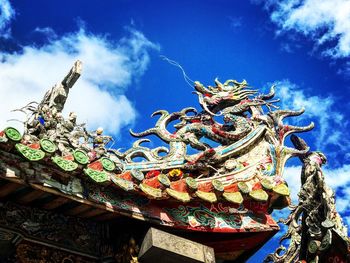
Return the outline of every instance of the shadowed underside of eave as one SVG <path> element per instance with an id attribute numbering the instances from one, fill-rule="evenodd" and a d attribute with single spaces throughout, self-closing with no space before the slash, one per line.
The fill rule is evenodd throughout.
<path id="1" fill-rule="evenodd" d="M 31 183 L 27 183 L 23 180 L 16 178 L 7 177 L 0 174 L 0 201 L 5 202 L 9 201 L 18 204 L 56 212 L 65 215 L 88 219 L 95 221 L 102 222 L 111 220 L 120 216 L 119 214 L 109 211 L 104 207 L 88 201 L 80 200 L 64 194 L 54 189 Z"/>

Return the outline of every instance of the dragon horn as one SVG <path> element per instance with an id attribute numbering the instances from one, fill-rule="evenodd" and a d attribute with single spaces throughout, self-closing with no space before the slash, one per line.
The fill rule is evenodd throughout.
<path id="1" fill-rule="evenodd" d="M 269 113 L 270 115 L 278 125 L 282 125 L 282 122 L 284 118 L 291 116 L 298 116 L 304 113 L 305 109 L 303 108 L 301 108 L 301 109 L 297 111 L 289 110 L 277 110 L 273 112 Z"/>
<path id="2" fill-rule="evenodd" d="M 283 143 L 285 138 L 289 135 L 295 133 L 299 133 L 308 131 L 313 129 L 314 128 L 314 124 L 312 121 L 309 125 L 305 126 L 296 126 L 288 125 L 288 131 L 284 133 L 281 142 Z"/>
<path id="3" fill-rule="evenodd" d="M 215 78 L 215 80 L 214 81 L 217 86 L 222 88 L 223 86 L 223 84 L 217 79 L 219 78 Z"/>
<path id="4" fill-rule="evenodd" d="M 231 79 L 230 79 L 224 82 L 225 87 L 226 86 L 230 84 L 231 83 L 232 83 L 236 86 L 239 86 L 240 83 L 235 80 Z"/>
<path id="5" fill-rule="evenodd" d="M 129 128 L 129 133 L 134 137 L 142 137 L 153 134 L 158 135 L 158 130 L 155 128 L 151 128 L 143 132 L 138 132 L 140 133 L 135 132 L 130 129 Z"/>
<path id="6" fill-rule="evenodd" d="M 186 107 L 188 108 L 185 108 L 182 110 L 181 111 L 182 114 L 186 114 L 190 112 L 197 113 L 197 110 L 195 108 L 191 107 Z"/>
<path id="7" fill-rule="evenodd" d="M 257 91 L 255 90 L 245 90 L 240 92 L 236 95 L 238 95 L 242 98 L 244 98 L 246 96 L 253 95 L 257 93 Z"/>
<path id="8" fill-rule="evenodd" d="M 263 94 L 259 96 L 258 95 L 258 99 L 267 100 L 272 99 L 275 95 L 275 85 L 272 85 L 268 94 Z"/>
<path id="9" fill-rule="evenodd" d="M 154 112 L 153 112 L 151 116 L 152 117 L 156 116 L 157 115 L 162 115 L 162 117 L 169 115 L 169 112 L 165 110 L 159 110 Z"/>
<path id="10" fill-rule="evenodd" d="M 140 139 L 134 142 L 133 144 L 133 148 L 143 147 L 140 145 L 145 142 L 150 142 L 150 140 L 145 138 L 141 139 Z"/>

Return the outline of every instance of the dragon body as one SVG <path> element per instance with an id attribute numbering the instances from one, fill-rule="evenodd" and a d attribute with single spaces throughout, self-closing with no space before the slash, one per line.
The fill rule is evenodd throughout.
<path id="1" fill-rule="evenodd" d="M 227 123 L 223 125 L 213 120 L 213 119 L 209 114 L 205 113 L 189 117 L 184 114 L 178 113 L 169 114 L 167 111 L 159 111 L 154 113 L 154 115 L 160 114 L 161 116 L 157 122 L 156 126 L 143 132 L 137 133 L 131 131 L 131 134 L 136 137 L 143 137 L 151 134 L 156 135 L 164 141 L 168 143 L 173 142 L 183 142 L 198 150 L 206 150 L 211 147 L 207 144 L 200 141 L 203 137 L 225 145 L 229 144 L 240 139 L 246 135 L 252 130 L 252 126 L 244 116 L 234 115 L 231 114 L 227 119 Z M 187 119 L 181 123 L 176 125 L 177 129 L 174 133 L 168 132 L 167 125 L 172 121 L 180 118 Z"/>

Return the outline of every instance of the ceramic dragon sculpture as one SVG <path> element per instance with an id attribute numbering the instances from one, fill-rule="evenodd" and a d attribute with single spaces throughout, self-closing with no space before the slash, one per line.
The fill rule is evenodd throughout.
<path id="1" fill-rule="evenodd" d="M 269 128 L 268 134 L 272 143 L 283 148 L 286 156 L 299 154 L 299 150 L 288 148 L 283 146 L 284 138 L 291 133 L 307 131 L 313 128 L 313 123 L 304 127 L 300 127 L 284 125 L 282 121 L 285 117 L 301 115 L 303 111 L 278 110 L 271 112 L 265 115 L 262 107 L 265 106 L 270 110 L 278 100 L 271 100 L 275 95 L 273 86 L 268 94 L 262 94 L 254 97 L 250 97 L 258 92 L 254 90 L 248 89 L 245 80 L 241 83 L 234 80 L 229 80 L 222 84 L 216 79 L 216 86 L 206 88 L 199 82 L 195 82 L 195 92 L 198 96 L 202 111 L 198 113 L 195 108 L 186 108 L 179 112 L 171 113 L 164 110 L 156 111 L 152 116 L 160 115 L 155 127 L 139 133 L 130 131 L 133 136 L 138 137 L 144 137 L 150 135 L 156 135 L 170 146 L 170 154 L 166 157 L 183 155 L 188 160 L 188 164 L 194 164 L 203 157 L 211 163 L 221 163 L 225 158 L 218 152 L 201 138 L 206 138 L 219 144 L 223 147 L 227 146 L 239 141 L 253 131 L 260 127 L 264 127 Z M 196 155 L 187 156 L 185 147 L 188 145 L 203 152 Z M 174 121 L 180 121 L 174 125 L 176 130 L 172 133 L 166 128 Z M 224 123 L 219 123 L 216 119 L 221 116 Z M 177 155 L 174 153 L 180 150 Z"/>
<path id="2" fill-rule="evenodd" d="M 304 155 L 307 149 L 300 150 L 284 146 L 284 140 L 289 134 L 311 130 L 314 123 L 304 127 L 286 125 L 282 122 L 285 117 L 301 115 L 304 111 L 279 110 L 275 104 L 279 100 L 273 100 L 275 93 L 273 86 L 268 94 L 257 94 L 256 90 L 250 89 L 246 81 L 227 80 L 224 84 L 215 78 L 215 86 L 206 87 L 198 81 L 194 83 L 194 92 L 197 96 L 202 110 L 198 111 L 191 106 L 178 112 L 170 113 L 164 110 L 156 111 L 153 115 L 160 116 L 155 126 L 143 132 L 130 132 L 133 136 L 141 138 L 132 145 L 134 146 L 124 152 L 104 147 L 112 138 L 101 134 L 104 131 L 100 128 L 93 132 L 86 131 L 84 124 L 76 124 L 76 113 L 70 113 L 67 120 L 61 115 L 69 90 L 80 75 L 81 65 L 78 61 L 64 80 L 47 92 L 41 103 L 27 105 L 19 110 L 30 113 L 25 123 L 25 132 L 23 136 L 18 135 L 16 148 L 27 158 L 34 160 L 44 159 L 46 153 L 52 154 L 51 160 L 66 171 L 73 171 L 81 165 L 86 165 L 84 172 L 98 181 L 112 181 L 124 189 L 142 191 L 154 199 L 173 197 L 186 202 L 199 197 L 205 200 L 216 201 L 218 196 L 214 193 L 216 188 L 227 193 L 225 199 L 241 203 L 243 199 L 237 190 L 232 194 L 229 189 L 240 189 L 259 200 L 268 198 L 268 194 L 262 189 L 261 182 L 268 188 L 274 188 L 283 195 L 288 196 L 286 185 L 282 177 L 284 164 L 289 157 Z M 151 149 L 142 145 L 149 140 L 143 137 L 154 134 L 169 145 Z M 186 184 L 186 193 L 174 186 L 176 182 L 180 185 Z M 174 169 L 178 169 L 179 176 L 166 176 Z M 161 173 L 161 184 L 153 183 Z M 170 132 L 168 128 L 172 124 L 176 132 Z M 164 193 L 164 186 L 168 185 L 171 189 Z M 10 134 L 15 131 L 7 129 L 4 134 Z M 196 193 L 191 192 L 190 187 L 198 189 Z M 117 172 L 118 176 L 113 176 L 108 172 Z M 143 161 L 134 161 L 138 157 L 142 157 Z M 152 175 L 147 174 L 155 171 L 156 176 Z M 228 196 L 238 197 L 232 199 Z M 269 112 L 264 112 L 265 107 Z"/>

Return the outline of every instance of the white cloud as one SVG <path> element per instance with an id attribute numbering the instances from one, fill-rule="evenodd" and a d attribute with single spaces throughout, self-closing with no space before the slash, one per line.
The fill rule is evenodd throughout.
<path id="1" fill-rule="evenodd" d="M 8 0 L 0 0 L 0 36 L 6 38 L 10 37 L 10 27 L 9 29 L 10 21 L 14 18 L 15 14 L 15 11 Z"/>
<path id="2" fill-rule="evenodd" d="M 124 95 L 126 88 L 144 73 L 149 63 L 149 50 L 154 49 L 159 49 L 158 45 L 151 42 L 140 32 L 132 29 L 127 29 L 128 35 L 115 43 L 102 36 L 90 34 L 81 28 L 78 32 L 70 33 L 54 39 L 49 38 L 48 43 L 40 47 L 26 45 L 20 53 L 0 53 L 0 92 L 2 99 L 0 107 L 1 114 L 0 119 L 0 127 L 13 126 L 15 122 L 7 123 L 6 119 L 23 117 L 9 113 L 10 110 L 21 107 L 34 100 L 40 101 L 47 90 L 56 83 L 61 81 L 76 59 L 83 61 L 83 68 L 82 75 L 70 92 L 64 112 L 75 111 L 80 122 L 87 122 L 90 128 L 102 126 L 111 133 L 117 133 L 121 127 L 130 124 L 134 121 L 136 113 L 132 104 Z M 43 32 L 52 32 L 46 28 Z"/>
<path id="3" fill-rule="evenodd" d="M 42 27 L 38 27 L 34 29 L 34 32 L 41 34 L 46 37 L 46 38 L 50 40 L 57 39 L 58 37 L 56 33 L 52 28 L 48 27 L 40 28 Z M 83 28 L 85 26 L 84 24 Z"/>
<path id="4" fill-rule="evenodd" d="M 264 2 L 267 9 L 271 11 L 271 20 L 279 26 L 279 33 L 293 30 L 301 33 L 313 39 L 318 47 L 324 48 L 323 55 L 339 58 L 350 56 L 350 0 L 270 0 L 265 2 Z"/>
<path id="5" fill-rule="evenodd" d="M 334 146 L 345 152 L 350 149 L 350 141 L 348 137 L 341 135 L 347 132 L 348 126 L 345 116 L 334 108 L 335 101 L 333 97 L 308 96 L 296 85 L 287 80 L 276 81 L 276 89 L 277 97 L 281 98 L 281 109 L 291 109 L 298 110 L 305 107 L 305 113 L 301 116 L 293 120 L 301 120 L 303 125 L 304 124 L 311 121 L 316 121 L 316 126 L 312 135 L 314 136 L 317 148 L 323 150 L 329 146 Z"/>
<path id="6" fill-rule="evenodd" d="M 292 202 L 295 204 L 297 203 L 298 197 L 297 195 L 300 189 L 301 183 L 301 176 L 300 178 L 301 172 L 301 166 L 286 166 L 284 170 L 284 172 L 283 176 L 287 182 L 291 193 Z"/>
<path id="7" fill-rule="evenodd" d="M 349 198 L 350 194 L 350 165 L 347 164 L 337 168 L 330 168 L 326 166 L 323 170 L 326 180 L 327 185 L 331 187 L 335 191 L 336 195 L 336 204 L 337 210 L 342 216 L 344 220 L 344 223 L 349 224 L 350 222 L 350 216 L 349 212 L 350 206 Z"/>

